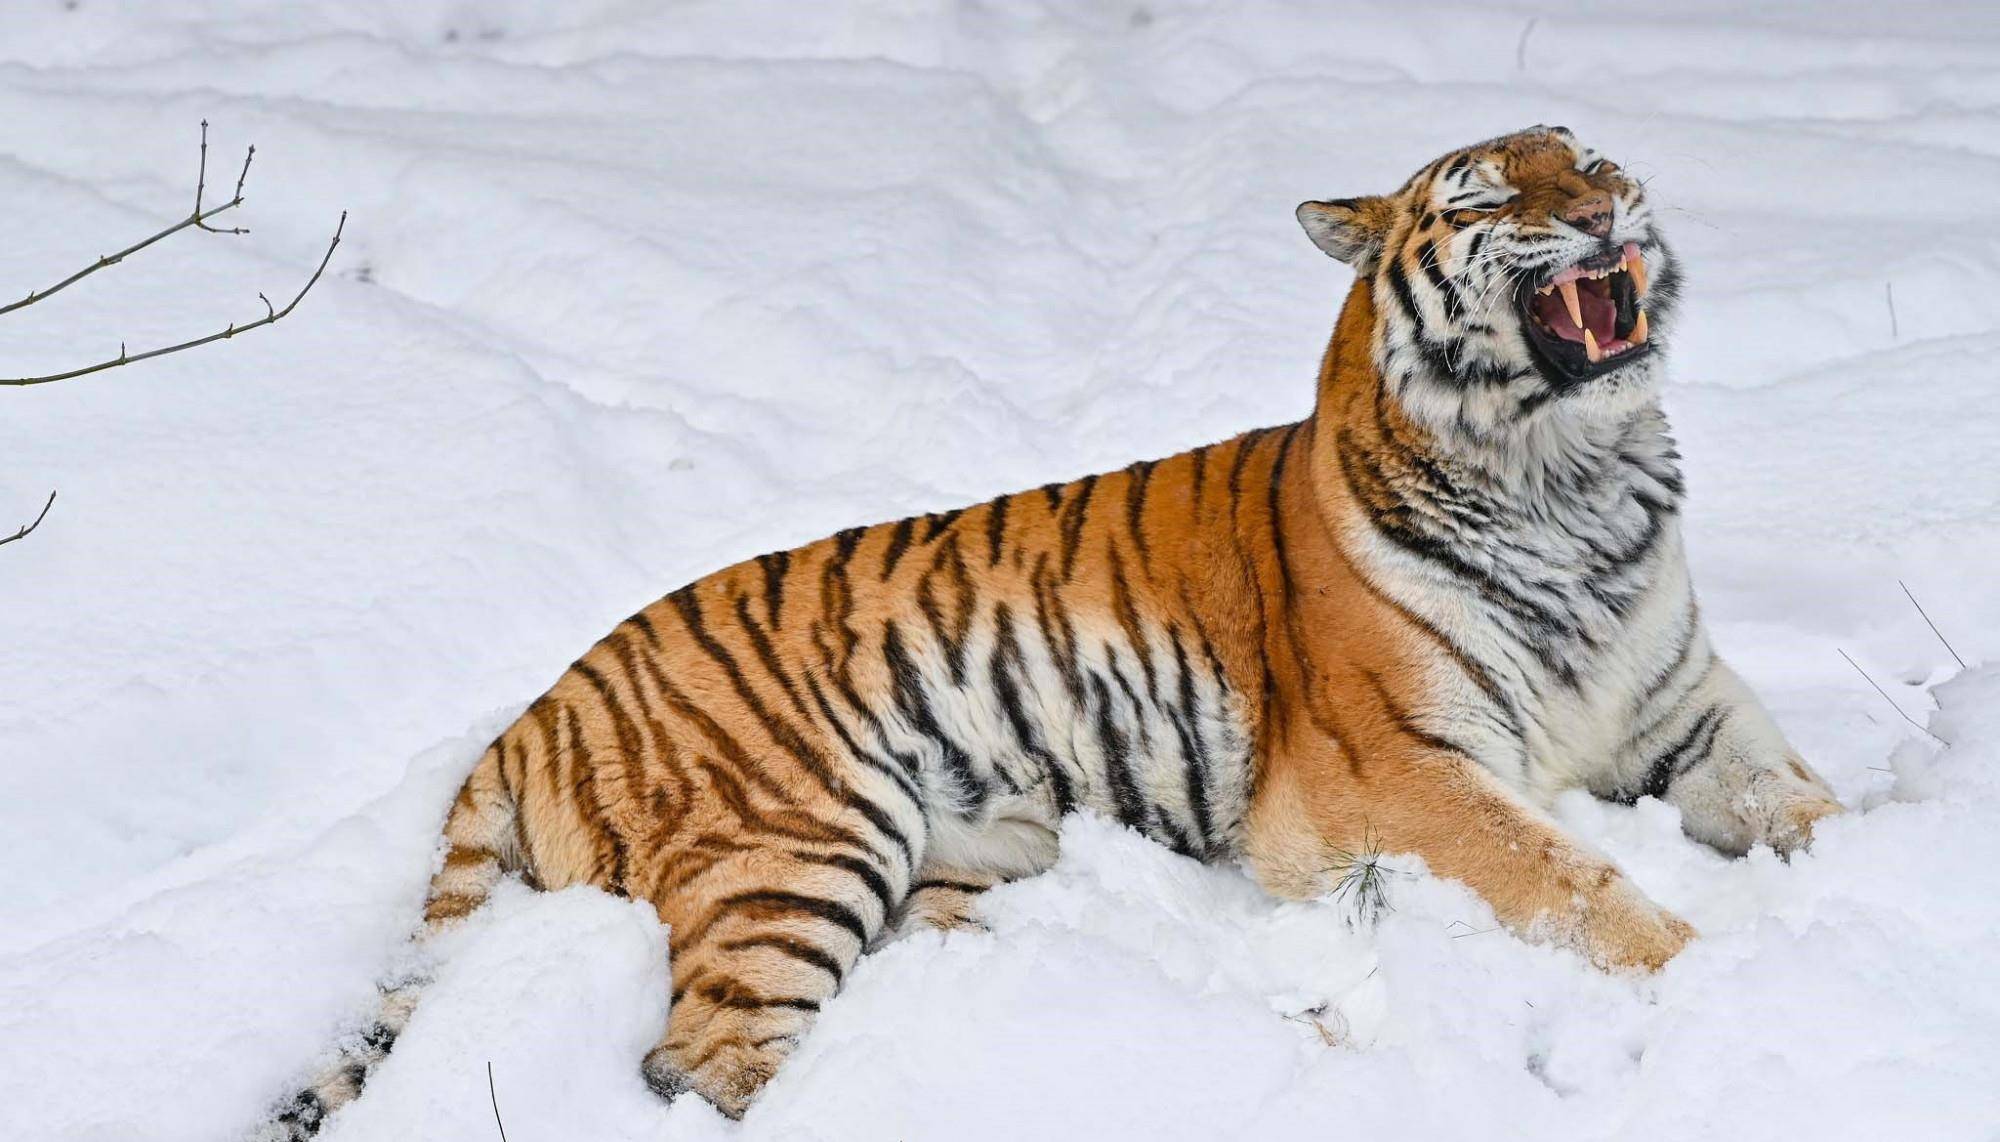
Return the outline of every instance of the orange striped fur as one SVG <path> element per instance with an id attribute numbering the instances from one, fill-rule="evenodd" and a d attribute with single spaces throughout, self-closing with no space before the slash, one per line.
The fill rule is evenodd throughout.
<path id="1" fill-rule="evenodd" d="M 1693 935 L 1543 811 L 1555 789 L 1581 785 L 1607 797 L 1660 796 L 1682 807 L 1691 834 L 1734 852 L 1763 841 L 1788 849 L 1837 806 L 1710 651 L 1687 589 L 1676 524 L 1679 478 L 1639 364 L 1579 384 L 1525 349 L 1513 280 L 1483 276 L 1471 238 L 1523 252 L 1505 267 L 1520 279 L 1532 251 L 1616 238 L 1575 229 L 1631 224 L 1656 267 L 1645 299 L 1662 340 L 1674 276 L 1633 185 L 1558 129 L 1536 129 L 1439 158 L 1394 196 L 1301 208 L 1314 239 L 1359 270 L 1324 358 L 1311 417 L 1166 458 L 945 512 L 863 528 L 724 568 L 649 605 L 595 644 L 484 753 L 453 807 L 424 919 L 436 930 L 475 910 L 505 873 L 550 890 L 582 883 L 650 902 L 671 931 L 672 1013 L 644 1073 L 663 1095 L 692 1090 L 733 1116 L 743 1112 L 867 948 L 913 927 L 976 925 L 976 892 L 1049 866 L 1063 813 L 1092 808 L 1204 861 L 1242 860 L 1271 892 L 1303 898 L 1326 892 L 1365 842 L 1422 856 L 1434 873 L 1466 882 L 1517 932 L 1573 947 L 1603 967 L 1659 968 Z M 353 1090 L 377 1051 L 287 1115 L 286 1128 L 303 1135 Z M 1612 532 L 1561 526 L 1569 495 Z M 1621 484 L 1601 488 L 1579 456 L 1600 457 Z"/>

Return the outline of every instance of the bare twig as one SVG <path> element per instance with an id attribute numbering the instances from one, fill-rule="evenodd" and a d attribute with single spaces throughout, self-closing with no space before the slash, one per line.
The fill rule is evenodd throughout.
<path id="1" fill-rule="evenodd" d="M 107 255 L 45 289 L 33 291 L 17 301 L 0 306 L 0 316 L 36 303 L 185 229 L 194 228 L 215 234 L 238 235 L 249 232 L 243 227 L 216 227 L 210 221 L 244 203 L 244 188 L 255 153 L 255 146 L 248 147 L 230 199 L 212 208 L 205 205 L 208 146 L 208 121 L 201 121 L 197 183 L 193 208 L 185 218 L 115 253 Z M 264 317 L 239 325 L 232 323 L 220 332 L 136 354 L 130 353 L 122 341 L 117 357 L 79 368 L 42 376 L 0 380 L 0 386 L 20 387 L 69 379 L 227 339 L 277 321 L 288 315 L 320 279 L 341 239 L 346 216 L 344 212 L 320 263 L 299 293 L 280 310 L 262 292 L 258 295 L 267 307 Z"/>
<path id="2" fill-rule="evenodd" d="M 492 1103 L 496 1121 L 496 1125 L 500 1134 L 501 1142 L 506 1142 L 506 1136 L 497 1101 L 497 1096 L 494 1085 L 492 1065 L 489 1059 L 486 1066 L 489 1088 L 489 1097 Z"/>
<path id="3" fill-rule="evenodd" d="M 1843 649 L 1836 648 L 1842 657 L 1886 700 L 1907 723 L 1941 744 L 1949 747 L 1950 743 L 1939 737 L 1906 713 L 1874 679 Z"/>
<path id="4" fill-rule="evenodd" d="M 191 217 L 197 227 L 211 233 L 232 234 L 243 234 L 249 232 L 244 227 L 218 228 L 207 225 L 202 208 L 205 184 L 207 149 L 207 121 L 203 120 L 201 126 L 200 158 L 195 203 Z M 250 145 L 247 150 L 232 199 L 224 206 L 210 212 L 208 217 L 240 204 L 243 200 L 242 189 L 255 153 L 255 145 Z"/>
<path id="5" fill-rule="evenodd" d="M 254 146 L 248 151 L 233 197 L 222 205 L 204 211 L 202 205 L 203 185 L 205 181 L 208 121 L 203 120 L 201 126 L 201 160 L 195 208 L 189 215 L 177 222 L 113 254 L 102 256 L 98 260 L 46 289 L 31 292 L 20 300 L 0 306 L 0 315 L 20 309 L 45 299 L 100 270 L 119 263 L 127 257 L 189 227 L 198 227 L 213 233 L 238 234 L 248 232 L 239 228 L 225 229 L 208 226 L 206 221 L 241 205 L 244 200 L 242 189 L 254 151 Z"/>
<path id="6" fill-rule="evenodd" d="M 1941 643 L 1954 658 L 1962 670 L 1967 668 L 1966 662 L 1951 645 L 1903 581 L 1898 580 L 1898 585 Z"/>
<path id="7" fill-rule="evenodd" d="M 1527 50 L 1529 40 L 1539 21 L 1539 16 L 1532 16 L 1525 24 L 1518 38 L 1516 50 L 1517 70 L 1525 72 L 1527 68 Z"/>
<path id="8" fill-rule="evenodd" d="M 1892 340 L 1899 340 L 1899 334 L 1897 314 L 1894 299 L 1892 282 L 1885 282 L 1885 295 L 1891 326 Z"/>
<path id="9" fill-rule="evenodd" d="M 286 306 L 274 310 L 266 298 L 267 312 L 265 316 L 240 325 L 232 323 L 222 331 L 175 344 L 138 353 L 129 353 L 123 342 L 117 356 L 91 365 L 59 373 L 33 377 L 0 380 L 0 385 L 17 387 L 42 384 L 69 379 L 197 347 L 220 340 L 224 340 L 276 322 L 289 315 L 318 282 L 340 243 L 346 217 L 344 210 L 331 240 L 313 274 Z"/>
<path id="10" fill-rule="evenodd" d="M 0 539 L 0 545 L 10 543 L 25 537 L 38 528 L 50 510 L 56 497 L 56 492 L 52 491 L 42 510 L 33 522 L 21 528 L 13 535 Z"/>

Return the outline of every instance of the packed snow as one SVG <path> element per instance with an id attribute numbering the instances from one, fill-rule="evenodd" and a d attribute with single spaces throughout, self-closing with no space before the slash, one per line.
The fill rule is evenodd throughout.
<path id="1" fill-rule="evenodd" d="M 197 122 L 212 120 L 211 195 L 256 142 L 239 237 L 186 233 L 0 322 L 0 375 L 46 372 L 252 320 L 305 281 L 343 208 L 351 217 L 328 276 L 287 321 L 208 348 L 45 387 L 6 390 L 0 518 L 30 520 L 51 488 L 61 495 L 40 530 L 0 553 L 0 1139 L 212 1141 L 240 1137 L 370 1008 L 376 979 L 403 964 L 445 806 L 483 744 L 614 620 L 708 569 L 835 530 L 1154 457 L 1309 411 L 1315 365 L 1348 277 L 1296 231 L 1297 200 L 1386 190 L 1443 149 L 1536 122 L 1561 122 L 1647 179 L 1691 275 L 1668 403 L 1687 457 L 1693 568 L 1715 638 L 1854 812 L 1824 825 L 1810 855 L 1727 860 L 1682 838 L 1673 809 L 1565 800 L 1560 815 L 1704 935 L 1655 979 L 1614 978 L 1504 933 L 1473 894 L 1401 861 L 1372 929 L 1339 902 L 1276 903 L 1237 869 L 1196 866 L 1098 819 L 1072 819 L 1054 872 L 990 894 L 990 933 L 916 937 L 870 958 L 742 1124 L 645 1090 L 637 1063 L 664 1023 L 666 935 L 644 906 L 589 891 L 508 891 L 441 949 L 436 987 L 366 1094 L 328 1127 L 329 1140 L 496 1139 L 495 1099 L 513 1140 L 2000 1138 L 2000 746 L 2000 557 L 2000 242 L 1987 224 L 2000 174 L 2000 10 L 1987 3 L 1415 4 L 1294 0 L 819 4 L 763 0 L 295 0 L 16 0 L 0 8 L 0 301 L 43 286 L 189 209 Z"/>

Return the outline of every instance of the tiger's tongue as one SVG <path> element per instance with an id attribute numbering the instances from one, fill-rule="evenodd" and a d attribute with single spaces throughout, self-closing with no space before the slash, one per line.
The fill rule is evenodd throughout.
<path id="1" fill-rule="evenodd" d="M 1609 297 L 1584 288 L 1578 288 L 1577 295 L 1584 326 L 1580 327 L 1571 319 L 1558 290 L 1535 296 L 1534 306 L 1537 316 L 1563 340 L 1581 343 L 1583 339 L 1583 328 L 1587 327 L 1600 345 L 1606 344 L 1615 338 L 1616 307 Z"/>

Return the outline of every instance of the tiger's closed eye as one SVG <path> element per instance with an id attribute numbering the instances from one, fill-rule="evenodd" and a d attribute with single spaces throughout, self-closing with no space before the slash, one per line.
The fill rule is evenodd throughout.
<path id="1" fill-rule="evenodd" d="M 1596 159 L 1582 169 L 1582 173 L 1589 175 L 1602 174 L 1614 174 L 1619 172 L 1621 168 L 1617 164 L 1605 159 Z"/>
<path id="2" fill-rule="evenodd" d="M 1463 228 L 1477 222 L 1492 212 L 1488 209 L 1461 208 L 1444 211 L 1440 217 L 1449 225 L 1455 228 Z"/>

